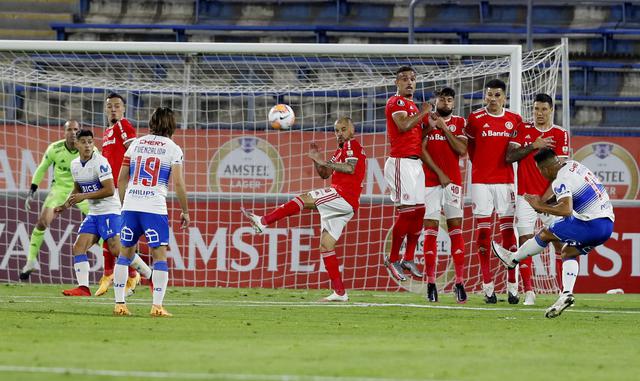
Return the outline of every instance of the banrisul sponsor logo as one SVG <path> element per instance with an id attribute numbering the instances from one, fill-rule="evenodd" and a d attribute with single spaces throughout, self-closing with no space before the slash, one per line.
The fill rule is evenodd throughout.
<path id="1" fill-rule="evenodd" d="M 593 142 L 585 146 L 578 150 L 574 155 L 574 159 L 586 166 L 596 175 L 606 188 L 611 199 L 635 199 L 638 193 L 638 164 L 630 153 L 623 147 L 613 142 Z"/>
<path id="2" fill-rule="evenodd" d="M 283 185 L 284 167 L 282 159 L 278 151 L 267 141 L 257 137 L 236 137 L 228 141 L 219 148 L 210 160 L 209 175 L 209 189 L 214 192 L 238 192 L 261 193 L 276 193 L 281 191 Z"/>

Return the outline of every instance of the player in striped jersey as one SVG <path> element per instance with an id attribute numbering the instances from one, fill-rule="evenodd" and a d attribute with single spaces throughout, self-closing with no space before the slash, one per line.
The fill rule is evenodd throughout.
<path id="1" fill-rule="evenodd" d="M 554 194 L 554 199 L 547 202 L 543 201 L 540 196 L 527 194 L 524 198 L 536 212 L 549 214 L 562 217 L 547 228 L 543 228 L 534 238 L 527 241 L 514 253 L 492 242 L 492 250 L 507 268 L 513 268 L 522 260 L 541 253 L 551 242 L 564 242 L 561 255 L 563 260 L 562 269 L 563 290 L 557 301 L 546 310 L 545 316 L 550 319 L 558 316 L 574 303 L 573 289 L 579 272 L 578 257 L 589 253 L 593 248 L 607 242 L 613 231 L 614 215 L 612 205 L 605 187 L 600 181 L 588 168 L 576 161 L 562 162 L 551 148 L 543 148 L 534 156 L 537 166 L 544 177 L 552 182 L 551 186 Z"/>

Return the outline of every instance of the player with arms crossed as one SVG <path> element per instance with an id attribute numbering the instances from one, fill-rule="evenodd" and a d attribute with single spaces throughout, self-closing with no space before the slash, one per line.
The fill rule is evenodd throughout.
<path id="1" fill-rule="evenodd" d="M 553 100 L 548 94 L 540 93 L 535 96 L 533 109 L 534 123 L 523 123 L 509 144 L 506 156 L 507 163 L 518 162 L 517 181 L 518 179 L 516 207 L 516 226 L 518 231 L 520 244 L 532 238 L 536 223 L 539 218 L 547 228 L 558 216 L 537 213 L 524 198 L 525 193 L 542 197 L 549 189 L 550 182 L 544 178 L 536 166 L 534 155 L 542 148 L 552 148 L 558 157 L 564 160 L 568 157 L 569 149 L 567 131 L 552 123 L 553 110 Z M 535 305 L 535 293 L 532 286 L 532 258 L 526 258 L 519 262 L 519 267 L 525 293 L 524 305 Z M 558 245 L 556 253 L 560 253 L 562 247 Z"/>
<path id="2" fill-rule="evenodd" d="M 423 141 L 423 148 L 426 194 L 425 202 L 426 208 L 424 219 L 425 242 L 424 246 L 425 268 L 427 279 L 427 300 L 434 302 L 438 301 L 437 287 L 435 283 L 437 264 L 437 237 L 441 211 L 444 210 L 449 234 L 451 241 L 451 253 L 453 258 L 455 270 L 455 279 L 454 292 L 458 303 L 465 303 L 467 299 L 466 292 L 464 288 L 464 241 L 462 235 L 463 200 L 462 193 L 462 179 L 459 163 L 460 157 L 465 155 L 467 151 L 467 138 L 464 134 L 465 121 L 463 117 L 452 115 L 455 97 L 455 92 L 452 88 L 446 87 L 437 92 L 436 111 L 429 116 L 429 124 L 435 127 L 427 132 Z"/>
<path id="3" fill-rule="evenodd" d="M 128 268 L 135 256 L 136 245 L 140 236 L 144 234 L 154 260 L 152 277 L 153 289 L 151 316 L 166 317 L 172 316 L 162 305 L 168 283 L 168 267 L 166 257 L 166 249 L 169 243 L 169 226 L 166 200 L 169 180 L 172 176 L 175 191 L 181 210 L 181 228 L 186 229 L 190 222 L 185 185 L 183 175 L 183 153 L 181 148 L 170 139 L 176 128 L 176 122 L 172 110 L 166 107 L 158 107 L 149 119 L 149 128 L 151 133 L 133 141 L 125 154 L 118 181 L 119 196 L 122 203 L 122 227 L 120 236 L 122 247 L 114 269 L 115 315 L 131 315 L 125 303 L 125 287 L 127 279 Z"/>
<path id="4" fill-rule="evenodd" d="M 89 212 L 80 226 L 77 238 L 73 246 L 74 266 L 78 287 L 62 291 L 65 296 L 91 296 L 89 288 L 89 264 L 87 254 L 87 250 L 101 238 L 107 243 L 112 256 L 118 256 L 120 249 L 120 242 L 119 235 L 121 226 L 120 211 L 121 205 L 115 190 L 114 182 L 111 168 L 107 160 L 99 153 L 95 151 L 93 133 L 89 130 L 80 130 L 76 135 L 76 145 L 80 156 L 71 162 L 71 171 L 74 182 L 74 189 L 64 203 L 54 209 L 55 213 L 59 213 L 83 200 L 87 200 L 89 204 Z M 136 255 L 131 265 L 147 270 L 143 272 L 148 279 L 151 275 L 151 271 L 144 263 L 140 257 Z"/>
<path id="5" fill-rule="evenodd" d="M 359 142 L 354 138 L 355 128 L 351 119 L 347 117 L 341 117 L 334 124 L 338 147 L 329 161 L 325 161 L 319 152 L 316 144 L 311 142 L 311 149 L 308 155 L 313 161 L 316 170 L 319 176 L 324 179 L 332 177 L 331 187 L 312 191 L 298 196 L 284 204 L 262 217 L 242 209 L 243 213 L 250 221 L 257 233 L 263 232 L 267 226 L 287 217 L 298 214 L 304 209 L 313 209 L 318 210 L 321 220 L 321 228 L 320 249 L 323 262 L 331 280 L 333 293 L 321 300 L 329 302 L 345 302 L 349 299 L 344 287 L 335 250 L 335 245 L 345 227 L 359 207 L 359 201 L 362 190 L 362 183 L 365 175 L 366 157 L 363 149 Z"/>
<path id="6" fill-rule="evenodd" d="M 515 203 L 513 166 L 505 160 L 506 152 L 513 134 L 522 122 L 521 116 L 504 108 L 506 101 L 506 84 L 497 78 L 487 83 L 485 89 L 485 102 L 486 106 L 469 114 L 465 132 L 469 140 L 469 151 L 472 164 L 472 175 L 471 194 L 473 205 L 474 231 L 477 235 L 476 241 L 482 276 L 485 303 L 496 304 L 497 300 L 494 290 L 493 274 L 490 265 L 490 250 L 492 230 L 492 215 L 495 209 L 498 219 L 503 245 L 511 249 L 516 250 L 516 244 L 513 226 Z M 519 301 L 515 270 L 511 269 L 508 273 L 507 286 L 509 304 L 517 304 Z"/>
<path id="7" fill-rule="evenodd" d="M 36 225 L 31 234 L 27 263 L 20 272 L 20 280 L 27 280 L 38 265 L 37 258 L 44 239 L 44 234 L 57 214 L 53 212 L 54 208 L 64 203 L 74 186 L 70 168 L 71 162 L 78 157 L 78 151 L 75 146 L 76 134 L 80 127 L 76 120 L 68 120 L 64 125 L 65 135 L 64 139 L 51 143 L 46 150 L 44 155 L 33 176 L 29 193 L 25 202 L 25 210 L 29 212 L 38 187 L 49 167 L 53 165 L 54 171 L 51 189 L 46 198 Z M 89 204 L 85 201 L 75 204 L 86 216 L 89 210 Z"/>
<path id="8" fill-rule="evenodd" d="M 578 257 L 589 253 L 593 248 L 606 242 L 613 232 L 614 215 L 613 208 L 605 188 L 598 178 L 586 167 L 578 162 L 569 160 L 563 163 L 552 149 L 544 148 L 535 154 L 534 158 L 541 173 L 545 178 L 551 181 L 555 200 L 546 203 L 537 195 L 524 195 L 525 199 L 536 212 L 563 217 L 540 231 L 534 238 L 527 241 L 514 253 L 492 242 L 493 253 L 509 268 L 513 268 L 522 260 L 541 253 L 549 243 L 558 241 L 564 243 L 561 255 L 563 260 L 562 269 L 563 291 L 555 303 L 546 310 L 545 317 L 550 318 L 557 317 L 567 308 L 574 304 L 573 290 L 579 270 Z"/>
<path id="9" fill-rule="evenodd" d="M 392 241 L 390 254 L 384 263 L 392 276 L 399 281 L 405 281 L 404 270 L 408 270 L 415 277 L 422 279 L 423 275 L 418 269 L 414 261 L 415 251 L 422 228 L 425 209 L 425 200 L 424 189 L 425 179 L 421 161 L 422 151 L 422 119 L 432 111 L 428 103 L 420 111 L 412 99 L 416 88 L 416 72 L 412 67 L 402 66 L 396 72 L 396 79 L 397 93 L 387 101 L 385 111 L 387 135 L 391 148 L 388 158 L 385 163 L 384 174 L 387 184 L 390 189 L 390 197 L 397 208 L 397 216 L 392 229 Z M 404 258 L 400 258 L 400 248 L 406 236 L 407 241 Z"/>
<path id="10" fill-rule="evenodd" d="M 130 144 L 136 137 L 136 131 L 132 124 L 124 117 L 126 107 L 124 98 L 120 95 L 116 93 L 110 93 L 107 97 L 105 103 L 105 112 L 111 125 L 110 127 L 104 130 L 102 144 L 102 154 L 108 161 L 112 169 L 114 179 L 118 179 L 124 156 L 126 150 Z M 115 258 L 111 253 L 108 245 L 105 241 L 103 245 L 104 269 L 104 273 L 99 282 L 99 286 L 95 293 L 96 297 L 105 294 L 113 281 L 113 273 L 115 262 Z M 140 276 L 134 268 L 130 266 L 126 288 L 128 294 L 132 293 L 140 280 Z M 146 274 L 147 269 L 143 270 Z"/>

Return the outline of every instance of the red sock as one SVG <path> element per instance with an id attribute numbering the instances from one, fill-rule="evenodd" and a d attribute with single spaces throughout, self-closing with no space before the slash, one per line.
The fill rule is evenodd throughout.
<path id="1" fill-rule="evenodd" d="M 404 209 L 399 209 L 397 215 L 396 220 L 392 229 L 392 240 L 391 249 L 389 257 L 389 262 L 397 262 L 400 258 L 400 248 L 408 231 L 411 221 L 411 213 L 413 212 L 413 208 L 406 208 Z"/>
<path id="2" fill-rule="evenodd" d="M 420 206 L 416 206 L 412 213 L 411 211 L 408 217 L 410 220 L 407 224 L 407 243 L 405 251 L 404 260 L 409 261 L 413 261 L 415 256 L 415 251 L 422 229 L 423 224 L 423 220 L 425 209 L 423 205 L 418 205 Z"/>
<path id="3" fill-rule="evenodd" d="M 451 251 L 453 259 L 455 270 L 455 284 L 461 283 L 460 284 L 464 283 L 464 241 L 461 228 L 459 227 L 453 228 L 449 232 L 451 243 Z"/>
<path id="4" fill-rule="evenodd" d="M 425 233 L 424 243 L 425 273 L 427 277 L 427 283 L 435 283 L 436 264 L 437 254 L 437 239 L 438 227 L 428 227 L 424 229 Z"/>
<path id="5" fill-rule="evenodd" d="M 491 217 L 478 217 L 476 220 L 476 227 L 477 237 L 476 241 L 478 249 L 478 255 L 483 279 L 483 283 L 487 284 L 493 282 L 493 275 L 490 266 L 490 253 L 491 231 Z"/>
<path id="6" fill-rule="evenodd" d="M 103 244 L 104 269 L 104 275 L 107 276 L 112 275 L 113 273 L 116 258 L 112 255 L 108 248 L 108 245 L 106 241 L 104 241 Z"/>
<path id="7" fill-rule="evenodd" d="M 336 256 L 335 251 L 329 251 L 327 252 L 321 252 L 322 258 L 326 269 L 328 273 L 331 280 L 332 285 L 332 289 L 339 295 L 345 295 L 345 289 L 342 280 L 339 268 L 339 264 Z"/>
<path id="8" fill-rule="evenodd" d="M 304 203 L 300 197 L 297 197 L 280 206 L 274 210 L 270 213 L 262 217 L 262 224 L 269 225 L 284 218 L 294 215 L 301 212 L 304 206 Z"/>
<path id="9" fill-rule="evenodd" d="M 519 268 L 523 284 L 524 292 L 533 290 L 532 283 L 532 257 L 527 257 L 519 262 Z"/>
<path id="10" fill-rule="evenodd" d="M 502 238 L 502 246 L 507 249 L 515 252 L 517 248 L 514 230 L 513 225 L 513 216 L 508 216 L 504 217 L 500 217 L 499 222 L 500 230 Z M 516 283 L 516 276 L 515 269 L 511 269 L 507 271 L 508 283 Z"/>

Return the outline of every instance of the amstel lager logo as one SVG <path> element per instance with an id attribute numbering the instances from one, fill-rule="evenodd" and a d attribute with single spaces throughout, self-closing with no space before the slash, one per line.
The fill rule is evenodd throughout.
<path id="1" fill-rule="evenodd" d="M 251 136 L 252 137 L 235 137 L 221 146 L 211 159 L 209 169 L 209 189 L 213 192 L 279 193 L 283 187 L 284 169 L 283 161 L 277 150 L 268 142 L 260 138 Z"/>
<path id="2" fill-rule="evenodd" d="M 635 199 L 638 192 L 638 166 L 632 155 L 623 147 L 617 144 L 610 142 L 595 142 L 586 145 L 578 150 L 574 155 L 574 160 L 578 161 L 589 168 L 600 180 L 606 188 L 611 199 Z"/>

